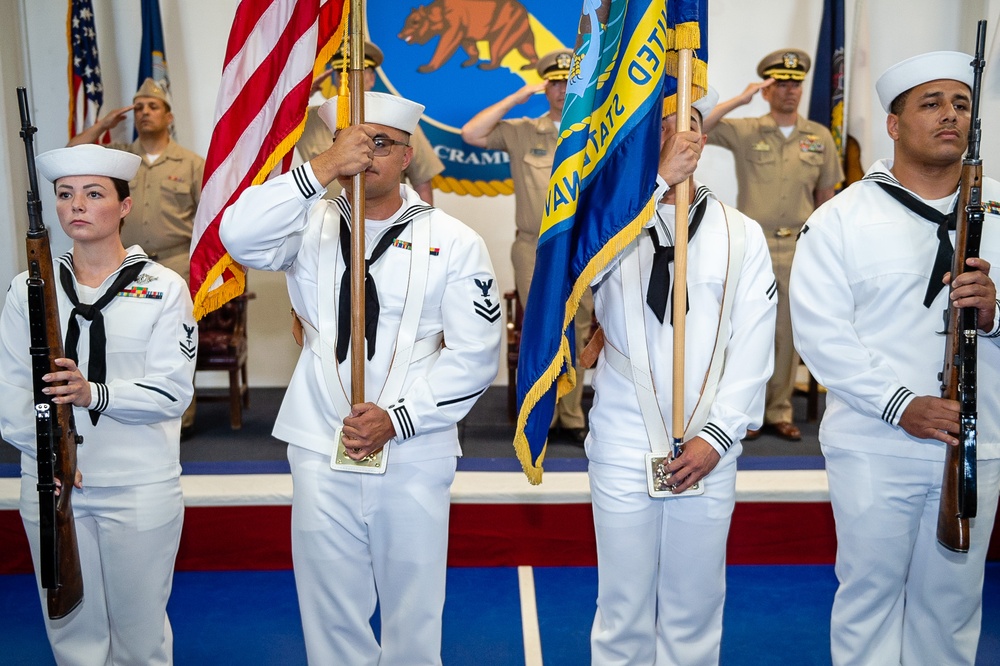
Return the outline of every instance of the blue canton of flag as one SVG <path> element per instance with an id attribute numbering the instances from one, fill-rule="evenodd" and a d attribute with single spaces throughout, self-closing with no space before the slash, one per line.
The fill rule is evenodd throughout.
<path id="1" fill-rule="evenodd" d="M 91 0 L 70 0 L 67 24 L 67 36 L 69 44 L 69 137 L 73 137 L 96 122 L 100 108 L 103 103 L 103 91 L 93 11 Z"/>
<path id="2" fill-rule="evenodd" d="M 531 292 L 526 305 L 517 372 L 519 411 L 514 447 L 530 483 L 540 483 L 547 435 L 557 396 L 564 396 L 575 384 L 573 322 L 581 297 L 594 279 L 637 235 L 653 215 L 665 78 L 669 79 L 669 53 L 679 42 L 693 49 L 700 45 L 699 11 L 705 0 L 674 0 L 642 4 L 625 0 L 585 0 L 575 55 L 569 79 L 556 152 L 538 244 Z"/>

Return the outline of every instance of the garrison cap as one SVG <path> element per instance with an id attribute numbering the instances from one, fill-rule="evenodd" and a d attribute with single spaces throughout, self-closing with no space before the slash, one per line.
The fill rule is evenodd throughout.
<path id="1" fill-rule="evenodd" d="M 972 65 L 973 56 L 965 53 L 952 51 L 936 51 L 915 56 L 893 65 L 882 74 L 876 83 L 876 90 L 883 109 L 889 113 L 893 101 L 901 94 L 919 85 L 932 81 L 945 79 L 958 81 L 972 88 L 974 72 Z"/>
<path id="2" fill-rule="evenodd" d="M 364 68 L 375 68 L 381 65 L 384 60 L 384 55 L 382 51 L 371 42 L 366 40 L 364 46 Z M 349 41 L 346 37 L 343 41 L 342 48 L 338 50 L 330 60 L 329 65 L 334 69 L 338 69 L 342 68 L 345 61 L 349 59 Z"/>
<path id="3" fill-rule="evenodd" d="M 772 78 L 778 81 L 792 80 L 797 81 L 803 81 L 811 65 L 811 59 L 803 50 L 790 48 L 775 51 L 764 57 L 758 64 L 757 73 L 762 79 Z"/>
<path id="4" fill-rule="evenodd" d="M 570 70 L 573 62 L 574 52 L 568 49 L 564 49 L 551 52 L 542 57 L 536 64 L 536 69 L 540 77 L 545 80 L 556 81 L 564 81 L 568 79 Z"/>
<path id="5" fill-rule="evenodd" d="M 101 176 L 129 181 L 135 177 L 142 158 L 132 153 L 103 147 L 95 144 L 81 144 L 76 146 L 51 150 L 38 155 L 35 161 L 38 170 L 44 178 L 54 183 L 60 178 L 80 175 Z"/>
<path id="6" fill-rule="evenodd" d="M 392 94 L 372 92 L 365 92 L 364 111 L 365 123 L 379 124 L 395 128 L 407 133 L 412 134 L 416 128 L 425 106 Z M 331 98 L 319 107 L 318 114 L 333 134 L 337 132 L 338 96 Z"/>
<path id="7" fill-rule="evenodd" d="M 140 97 L 147 97 L 159 99 L 165 103 L 169 109 L 172 107 L 169 95 L 160 84 L 156 82 L 153 78 L 147 77 L 133 97 L 133 103 Z"/>

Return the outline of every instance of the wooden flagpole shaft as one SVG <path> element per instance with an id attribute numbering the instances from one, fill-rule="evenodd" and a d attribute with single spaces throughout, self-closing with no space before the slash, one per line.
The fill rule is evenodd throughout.
<path id="1" fill-rule="evenodd" d="M 351 401 L 353 405 L 365 402 L 365 314 L 366 310 L 365 295 L 365 175 L 363 171 L 352 176 L 352 195 L 351 199 L 352 221 L 351 244 L 351 301 L 352 305 L 351 330 Z M 349 72 L 350 124 L 355 125 L 364 124 L 364 69 L 363 0 L 351 0 L 349 20 Z"/>
<path id="2" fill-rule="evenodd" d="M 675 238 L 673 312 L 673 346 L 672 427 L 674 454 L 678 453 L 677 448 L 684 443 L 685 325 L 687 308 L 686 287 L 688 225 L 691 185 L 691 178 L 675 185 Z M 678 53 L 679 62 L 677 92 L 676 132 L 690 131 L 692 65 L 693 51 L 689 49 L 681 49 Z"/>

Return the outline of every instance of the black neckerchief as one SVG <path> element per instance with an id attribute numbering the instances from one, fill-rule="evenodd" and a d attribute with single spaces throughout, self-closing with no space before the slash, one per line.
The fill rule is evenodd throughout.
<path id="1" fill-rule="evenodd" d="M 670 291 L 670 278 L 669 265 L 674 261 L 675 251 L 675 246 L 661 246 L 654 227 L 650 227 L 648 231 L 654 244 L 654 253 L 647 290 L 646 303 L 662 325 L 666 311 L 667 296 Z M 689 216 L 688 239 L 692 240 L 696 233 L 707 209 L 707 196 L 703 195 L 700 201 L 696 200 Z M 673 314 L 671 310 L 670 324 L 673 325 Z"/>
<path id="2" fill-rule="evenodd" d="M 100 384 L 105 383 L 107 378 L 106 353 L 107 340 L 103 315 L 101 311 L 116 297 L 119 292 L 134 281 L 145 266 L 146 261 L 140 261 L 122 269 L 110 287 L 92 304 L 81 304 L 75 289 L 73 277 L 69 268 L 65 265 L 60 265 L 60 281 L 64 291 L 74 307 L 70 315 L 65 342 L 65 355 L 78 364 L 78 345 L 81 331 L 77 316 L 92 322 L 90 328 L 90 345 L 88 361 L 88 381 Z M 90 417 L 93 425 L 97 425 L 100 415 L 96 410 L 90 410 Z"/>
<path id="3" fill-rule="evenodd" d="M 937 226 L 938 247 L 924 299 L 924 306 L 929 308 L 937 295 L 944 288 L 943 277 L 949 271 L 953 258 L 954 250 L 948 232 L 956 228 L 956 212 L 954 208 L 947 214 L 942 213 L 919 199 L 901 186 L 892 184 L 878 179 L 876 182 L 883 190 L 906 208 Z"/>
<path id="4" fill-rule="evenodd" d="M 370 272 L 370 268 L 386 251 L 403 231 L 409 223 L 408 219 L 389 227 L 376 244 L 369 259 L 365 260 L 365 276 L 364 280 L 365 300 L 365 338 L 367 345 L 367 357 L 370 361 L 374 355 L 380 306 L 375 281 Z M 345 267 L 340 290 L 338 316 L 338 329 L 336 351 L 338 363 L 342 363 L 346 359 L 350 338 L 351 312 L 351 252 L 350 229 L 346 217 L 341 215 L 340 245 Z"/>

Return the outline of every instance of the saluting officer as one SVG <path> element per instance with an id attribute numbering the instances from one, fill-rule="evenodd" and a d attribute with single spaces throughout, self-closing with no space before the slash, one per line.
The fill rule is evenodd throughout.
<path id="1" fill-rule="evenodd" d="M 788 304 L 788 282 L 795 246 L 795 237 L 804 222 L 815 208 L 833 196 L 836 186 L 844 177 L 834 140 L 827 128 L 798 114 L 803 81 L 810 68 L 810 57 L 799 49 L 782 49 L 766 55 L 758 64 L 757 73 L 764 80 L 749 84 L 742 94 L 719 104 L 704 122 L 709 143 L 733 151 L 738 185 L 737 207 L 760 224 L 765 233 L 778 287 L 778 310 L 776 330 L 774 372 L 768 383 L 764 424 L 764 431 L 790 441 L 801 440 L 801 430 L 795 425 L 791 400 L 799 361 L 793 345 Z M 731 111 L 750 102 L 758 91 L 769 104 L 770 112 L 758 118 L 723 118 Z M 752 430 L 747 439 L 754 439 L 760 433 Z"/>
<path id="2" fill-rule="evenodd" d="M 528 84 L 477 114 L 463 126 L 461 133 L 464 141 L 476 147 L 509 152 L 511 176 L 514 184 L 516 234 L 510 251 L 518 297 L 523 305 L 527 303 L 535 262 L 536 247 L 543 217 L 549 179 L 552 169 L 569 74 L 573 59 L 573 50 L 556 50 L 545 55 L 537 62 L 536 69 L 542 81 Z M 582 407 L 583 385 L 583 368 L 576 362 L 576 370 L 579 380 L 573 390 L 557 402 L 549 440 L 560 438 L 581 446 L 586 437 L 586 420 Z M 576 347 L 578 355 L 582 351 L 590 332 L 593 313 L 593 297 L 588 289 L 582 298 L 575 320 Z M 536 118 L 503 119 L 513 108 L 528 101 L 533 95 L 543 91 L 549 104 L 548 112 Z"/>

